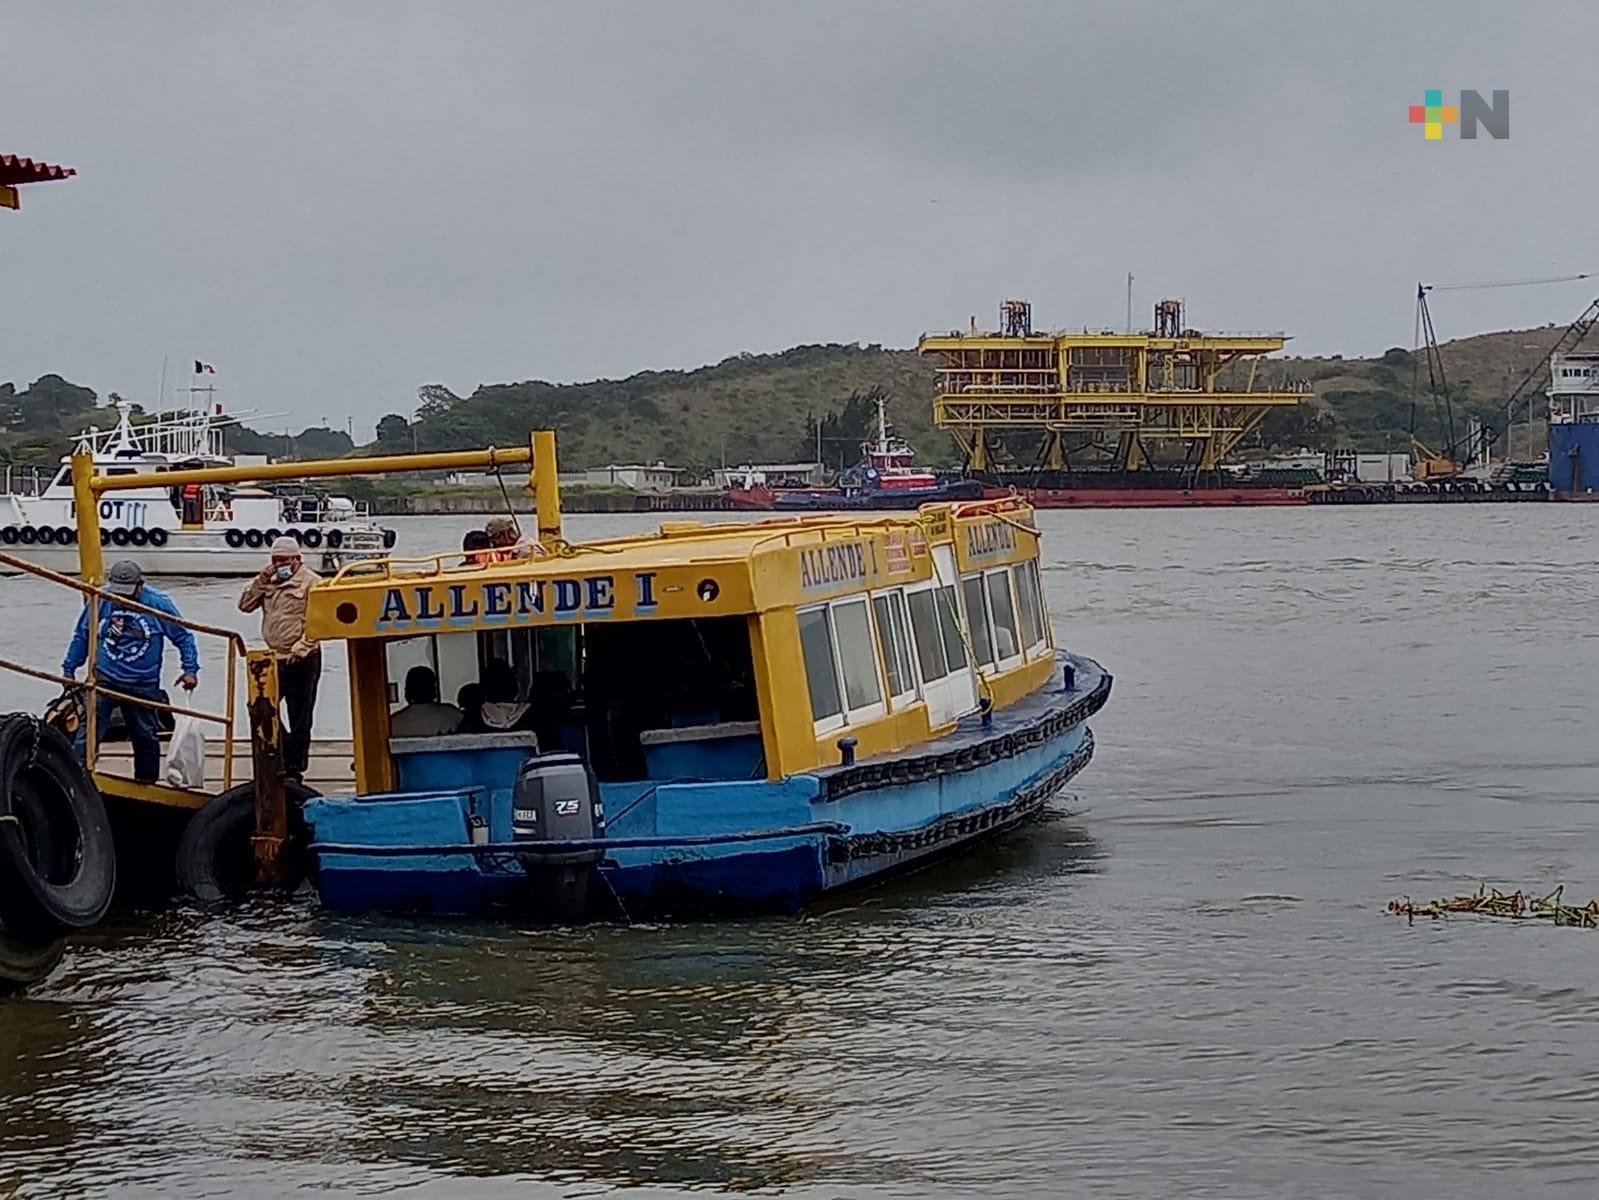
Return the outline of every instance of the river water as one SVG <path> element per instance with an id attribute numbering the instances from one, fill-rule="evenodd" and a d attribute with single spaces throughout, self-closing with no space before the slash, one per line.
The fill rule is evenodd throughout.
<path id="1" fill-rule="evenodd" d="M 29 996 L 0 1004 L 0 1196 L 279 1195 L 295 1190 L 482 1198 L 746 1192 L 797 1197 L 1318 1197 L 1593 1196 L 1599 1176 L 1599 932 L 1457 918 L 1412 926 L 1382 911 L 1390 897 L 1451 895 L 1485 881 L 1599 895 L 1599 747 L 1591 717 L 1599 698 L 1599 565 L 1592 511 L 1577 505 L 1045 514 L 1048 594 L 1058 638 L 1116 673 L 1112 704 L 1094 721 L 1099 756 L 1045 819 L 966 858 L 792 920 L 558 930 L 327 918 L 306 901 L 208 917 L 188 910 L 125 915 L 74 944 L 57 975 Z M 1 580 L 6 650 L 55 658 L 72 615 L 28 582 Z M 234 584 L 175 587 L 187 612 L 226 619 Z M 404 546 L 455 537 L 447 521 L 406 526 Z M 574 534 L 644 525 L 615 517 L 571 519 Z M 337 673 L 327 683 L 324 731 L 338 732 Z M 7 680 L 3 708 L 39 698 Z"/>

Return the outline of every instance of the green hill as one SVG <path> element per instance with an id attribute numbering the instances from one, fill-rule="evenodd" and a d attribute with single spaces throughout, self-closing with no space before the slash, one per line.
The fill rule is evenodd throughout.
<path id="1" fill-rule="evenodd" d="M 507 431 L 549 426 L 558 430 L 563 468 L 664 460 L 677 467 L 704 468 L 725 462 L 808 460 L 815 456 L 817 423 L 821 423 L 823 457 L 833 465 L 854 463 L 871 405 L 863 402 L 875 387 L 887 392 L 891 419 L 929 462 L 954 463 L 953 447 L 931 427 L 932 366 L 911 351 L 840 345 L 810 345 L 766 355 L 740 355 L 697 370 L 644 372 L 622 379 L 562 385 L 536 381 L 481 386 L 470 397 L 457 397 L 440 387 L 425 387 L 414 430 L 400 414 L 390 414 L 379 426 L 378 446 L 385 450 L 409 449 L 413 442 L 421 449 L 453 449 L 505 440 Z"/>
<path id="2" fill-rule="evenodd" d="M 931 427 L 932 364 L 912 351 L 850 345 L 808 345 L 773 354 L 743 354 L 697 370 L 644 372 L 622 379 L 566 384 L 532 381 L 483 385 L 464 398 L 434 384 L 420 389 L 422 403 L 413 416 L 392 413 L 381 419 L 375 441 L 356 448 L 344 432 L 313 427 L 291 437 L 238 428 L 226 436 L 230 450 L 296 458 L 463 448 L 519 440 L 527 428 L 553 426 L 559 433 L 564 468 L 663 460 L 675 466 L 701 470 L 722 462 L 805 460 L 814 456 L 819 431 L 824 459 L 833 465 L 852 462 L 872 417 L 874 388 L 888 394 L 891 420 L 929 465 L 955 465 L 951 440 Z M 1430 398 L 1426 368 L 1407 350 L 1396 348 L 1376 358 L 1282 357 L 1267 360 L 1256 386 L 1308 379 L 1314 394 L 1301 408 L 1274 413 L 1245 447 L 1245 452 L 1307 448 L 1406 449 L 1414 388 L 1417 435 L 1437 448 L 1445 441 L 1443 420 Z M 1470 415 L 1498 420 L 1508 393 L 1549 352 L 1563 326 L 1476 335 L 1444 344 L 1442 356 L 1454 402 L 1456 435 L 1463 438 Z M 49 374 L 23 390 L 0 382 L 0 462 L 52 462 L 67 449 L 71 435 L 92 423 L 106 428 L 111 419 L 92 392 Z M 1530 445 L 1537 453 L 1545 436 L 1539 420 Z M 1514 433 L 1519 454 L 1530 446 L 1520 427 Z"/>

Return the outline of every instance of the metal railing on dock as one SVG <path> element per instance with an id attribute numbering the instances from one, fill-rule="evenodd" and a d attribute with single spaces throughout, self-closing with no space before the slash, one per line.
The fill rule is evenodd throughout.
<path id="1" fill-rule="evenodd" d="M 240 660 L 247 654 L 243 637 L 235 631 L 175 615 L 49 569 L 0 550 L 0 565 L 82 594 L 88 615 L 86 675 L 83 681 L 0 656 L 0 669 L 58 685 L 66 690 L 81 689 L 86 700 L 83 727 L 86 766 L 102 791 L 191 807 L 196 797 L 204 795 L 199 788 L 174 787 L 161 781 L 145 781 L 106 774 L 97 770 L 100 753 L 97 733 L 99 697 L 126 704 L 222 726 L 222 789 L 233 787 L 235 756 L 234 724 Z M 99 635 L 101 601 L 114 603 L 117 607 L 149 615 L 199 634 L 220 638 L 226 645 L 226 688 L 224 709 L 221 713 L 130 694 L 98 679 Z"/>

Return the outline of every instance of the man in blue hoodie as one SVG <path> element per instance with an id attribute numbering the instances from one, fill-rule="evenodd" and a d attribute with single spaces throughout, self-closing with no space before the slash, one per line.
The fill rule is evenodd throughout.
<path id="1" fill-rule="evenodd" d="M 182 673 L 177 683 L 190 692 L 196 687 L 199 667 L 197 644 L 192 632 L 185 626 L 142 611 L 122 606 L 114 599 L 101 599 L 97 621 L 98 647 L 95 672 L 97 682 L 122 694 L 161 702 L 161 674 L 166 640 L 170 639 L 180 653 Z M 133 749 L 135 779 L 144 783 L 158 780 L 160 759 L 157 710 L 102 695 L 97 696 L 95 719 L 98 740 L 103 740 L 113 710 L 120 707 Z M 169 595 L 145 584 L 139 565 L 125 559 L 111 566 L 103 590 L 172 616 L 182 616 Z M 62 674 L 72 678 L 88 659 L 89 608 L 85 604 L 62 665 Z M 81 728 L 76 739 L 80 756 L 85 752 L 85 731 Z"/>

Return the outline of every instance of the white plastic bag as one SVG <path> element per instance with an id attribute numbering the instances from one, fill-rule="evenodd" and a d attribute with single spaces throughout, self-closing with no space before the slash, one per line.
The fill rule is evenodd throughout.
<path id="1" fill-rule="evenodd" d="M 178 716 L 175 721 L 169 744 L 166 762 L 163 774 L 166 783 L 172 786 L 197 790 L 203 789 L 205 781 L 206 737 L 202 722 L 192 716 Z"/>

